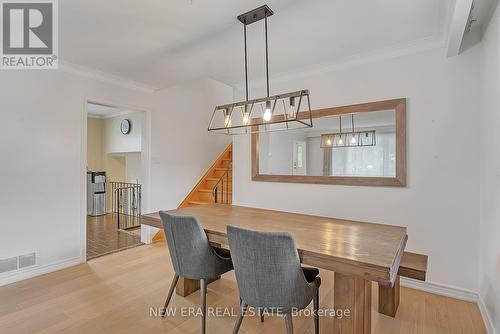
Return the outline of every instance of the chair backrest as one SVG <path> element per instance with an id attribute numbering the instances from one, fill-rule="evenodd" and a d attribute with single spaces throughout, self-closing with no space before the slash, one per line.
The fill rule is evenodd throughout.
<path id="1" fill-rule="evenodd" d="M 292 234 L 284 232 L 260 232 L 243 229 L 228 224 L 227 230 L 230 248 L 241 298 L 250 306 L 257 307 L 279 308 L 285 311 L 294 307 L 301 308 L 307 305 L 311 300 L 306 286 L 307 282 L 301 268 L 299 255 Z"/>
<path id="2" fill-rule="evenodd" d="M 188 216 L 176 216 L 160 210 L 160 215 L 174 270 L 180 276 L 192 279 L 211 278 L 215 269 L 215 259 L 214 252 L 202 227 L 196 217 Z"/>

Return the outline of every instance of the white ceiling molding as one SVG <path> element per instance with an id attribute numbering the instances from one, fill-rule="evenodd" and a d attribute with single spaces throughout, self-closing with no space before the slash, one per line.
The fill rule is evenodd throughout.
<path id="1" fill-rule="evenodd" d="M 65 61 L 59 60 L 59 70 L 68 73 L 92 79 L 106 83 L 115 85 L 134 90 L 150 93 L 156 92 L 159 88 L 140 83 L 132 80 L 107 73 Z"/>
<path id="2" fill-rule="evenodd" d="M 456 0 L 450 24 L 450 27 L 448 39 L 448 50 L 447 54 L 449 58 L 459 54 L 466 28 L 470 12 L 473 4 L 473 0 Z"/>
<path id="3" fill-rule="evenodd" d="M 270 79 L 272 83 L 285 82 L 319 74 L 346 69 L 361 65 L 404 56 L 446 47 L 446 38 L 443 36 L 432 37 L 385 49 L 372 52 L 364 53 L 352 56 L 343 60 L 320 64 L 313 67 L 308 67 L 294 70 L 292 73 L 289 72 L 274 74 Z M 252 82 L 252 88 L 264 86 L 266 82 L 263 78 Z M 241 90 L 245 87 L 243 81 L 234 86 L 237 90 Z"/>

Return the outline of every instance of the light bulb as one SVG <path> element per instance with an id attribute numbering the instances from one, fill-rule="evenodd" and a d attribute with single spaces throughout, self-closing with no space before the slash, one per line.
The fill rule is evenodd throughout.
<path id="1" fill-rule="evenodd" d="M 263 118 L 266 122 L 270 121 L 272 117 L 271 108 L 271 103 L 270 101 L 266 101 L 265 114 L 264 112 Z"/>
<path id="2" fill-rule="evenodd" d="M 343 143 L 342 137 L 340 137 L 338 141 L 338 145 L 342 145 Z"/>
<path id="3" fill-rule="evenodd" d="M 290 103 L 288 112 L 288 116 L 291 118 L 294 118 L 296 113 L 295 101 L 295 97 L 290 97 Z"/>
<path id="4" fill-rule="evenodd" d="M 356 138 L 353 134 L 352 136 L 351 141 L 352 144 L 356 144 Z"/>
<path id="5" fill-rule="evenodd" d="M 332 143 L 330 138 L 328 137 L 326 141 L 327 146 L 331 146 Z"/>
<path id="6" fill-rule="evenodd" d="M 242 119 L 243 125 L 248 125 L 249 121 L 250 117 L 249 119 L 250 116 L 248 112 L 244 112 L 243 115 L 243 121 Z"/>
<path id="7" fill-rule="evenodd" d="M 225 117 L 224 122 L 225 127 L 230 127 L 231 125 L 231 118 L 229 113 L 226 113 Z"/>

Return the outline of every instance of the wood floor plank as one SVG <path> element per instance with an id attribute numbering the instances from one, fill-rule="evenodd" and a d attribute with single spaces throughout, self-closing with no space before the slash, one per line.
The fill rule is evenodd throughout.
<path id="1" fill-rule="evenodd" d="M 164 318 L 150 316 L 150 308 L 159 307 L 163 305 L 173 273 L 167 249 L 164 242 L 126 250 L 92 260 L 87 263 L 24 281 L 0 287 L 0 330 L 1 334 L 72 333 L 108 334 L 113 333 L 199 333 L 200 320 L 196 317 L 184 317 L 178 314 Z M 395 318 L 377 313 L 378 291 L 375 283 L 372 287 L 372 334 L 413 333 L 417 334 L 440 333 L 486 333 L 477 305 L 467 302 L 402 287 L 400 306 Z M 237 309 L 239 300 L 234 272 L 230 272 L 208 286 L 207 307 L 225 307 Z M 240 333 L 245 334 L 273 333 L 285 333 L 284 319 L 277 316 L 267 317 L 263 324 L 257 316 L 244 318 Z M 333 273 L 321 269 L 320 308 L 333 308 Z M 223 317 L 208 317 L 207 333 L 230 333 L 234 324 L 235 317 L 228 315 Z M 170 305 L 174 308 L 199 307 L 199 292 L 184 298 L 174 295 Z M 293 318 L 295 333 L 314 334 L 313 318 L 305 316 Z M 321 333 L 332 333 L 334 319 L 321 317 Z"/>

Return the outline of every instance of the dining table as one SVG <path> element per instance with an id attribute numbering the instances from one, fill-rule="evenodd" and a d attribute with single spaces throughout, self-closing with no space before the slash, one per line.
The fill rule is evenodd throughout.
<path id="1" fill-rule="evenodd" d="M 228 248 L 227 231 L 228 225 L 259 231 L 290 232 L 295 240 L 301 263 L 334 272 L 334 310 L 344 310 L 346 316 L 334 318 L 334 333 L 349 334 L 349 333 L 364 334 L 371 332 L 371 301 L 372 282 L 387 286 L 393 286 L 396 279 L 408 237 L 406 227 L 356 221 L 233 205 L 221 204 L 206 204 L 166 211 L 172 214 L 196 217 L 205 231 L 210 242 L 215 245 Z M 197 283 L 183 277 L 177 286 L 177 293 L 184 296 L 195 291 L 198 287 Z M 141 223 L 163 229 L 158 212 L 141 215 Z"/>

